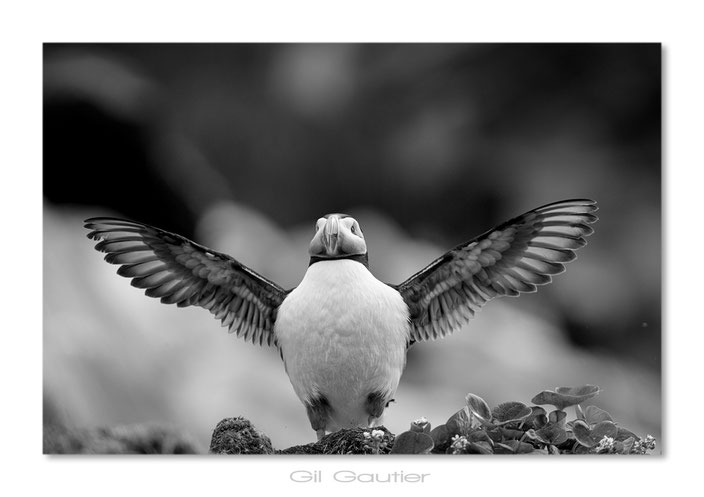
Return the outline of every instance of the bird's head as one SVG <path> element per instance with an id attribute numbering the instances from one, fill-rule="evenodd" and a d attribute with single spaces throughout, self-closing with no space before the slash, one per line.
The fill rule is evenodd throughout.
<path id="1" fill-rule="evenodd" d="M 361 228 L 355 219 L 345 214 L 335 213 L 324 216 L 316 221 L 315 233 L 309 247 L 309 254 L 311 258 L 311 264 L 322 260 L 341 259 L 351 259 L 358 260 L 366 265 L 367 261 L 367 248 Z"/>

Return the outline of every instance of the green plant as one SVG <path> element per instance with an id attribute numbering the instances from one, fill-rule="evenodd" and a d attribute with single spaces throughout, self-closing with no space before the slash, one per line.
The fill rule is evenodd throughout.
<path id="1" fill-rule="evenodd" d="M 426 418 L 422 418 L 412 422 L 410 430 L 402 433 L 395 437 L 390 453 L 395 454 L 426 454 L 430 452 L 434 445 L 433 440 L 430 435 L 430 424 Z"/>
<path id="2" fill-rule="evenodd" d="M 385 432 L 381 430 L 375 429 L 368 432 L 364 431 L 363 435 L 365 440 L 365 446 L 371 450 L 373 454 L 380 454 L 382 450 L 387 446 L 387 442 L 384 437 L 385 437 Z"/>
<path id="3" fill-rule="evenodd" d="M 412 422 L 410 430 L 396 436 L 390 453 L 505 454 L 645 454 L 655 449 L 655 439 L 649 435 L 642 439 L 630 431 L 618 425 L 607 411 L 592 405 L 582 408 L 580 404 L 601 392 L 598 386 L 586 385 L 579 387 L 559 387 L 552 391 L 544 390 L 531 399 L 532 406 L 513 401 L 500 404 L 493 409 L 480 397 L 471 393 L 466 396 L 465 406 L 450 417 L 445 423 L 432 429 L 425 418 Z M 574 406 L 576 418 L 568 422 L 566 409 Z M 543 406 L 555 407 L 549 413 Z"/>

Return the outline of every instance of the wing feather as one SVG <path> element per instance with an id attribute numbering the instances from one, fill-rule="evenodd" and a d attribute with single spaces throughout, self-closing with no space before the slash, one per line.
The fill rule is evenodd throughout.
<path id="1" fill-rule="evenodd" d="M 576 199 L 557 202 L 534 209 L 499 226 L 468 242 L 459 245 L 436 260 L 401 284 L 395 287 L 403 297 L 410 310 L 411 330 L 410 341 L 426 340 L 445 336 L 460 328 L 487 302 L 499 296 L 515 296 L 536 291 L 538 286 L 550 283 L 553 275 L 563 272 L 566 264 L 576 258 L 575 251 L 587 244 L 585 238 L 594 232 L 590 225 L 598 220 L 596 201 Z"/>
<path id="2" fill-rule="evenodd" d="M 102 217 L 85 220 L 85 227 L 90 230 L 88 238 L 98 241 L 95 248 L 106 253 L 105 259 L 108 263 L 119 265 L 118 274 L 130 279 L 133 286 L 144 289 L 146 295 L 160 299 L 162 303 L 175 304 L 180 307 L 199 306 L 209 310 L 229 331 L 253 343 L 277 345 L 273 327 L 278 308 L 288 292 L 225 254 L 216 252 L 178 235 L 141 223 L 117 218 Z"/>

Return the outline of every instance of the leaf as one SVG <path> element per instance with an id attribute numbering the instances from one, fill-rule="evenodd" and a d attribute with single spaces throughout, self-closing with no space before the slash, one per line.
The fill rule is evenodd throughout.
<path id="1" fill-rule="evenodd" d="M 493 441 L 487 432 L 483 430 L 479 429 L 474 431 L 467 437 L 470 442 L 481 442 L 479 441 L 487 442 L 491 446 L 493 446 Z"/>
<path id="2" fill-rule="evenodd" d="M 594 446 L 598 443 L 593 440 L 591 436 L 591 431 L 589 425 L 585 422 L 581 420 L 575 420 L 572 427 L 572 432 L 575 437 L 578 443 L 586 447 L 590 448 Z"/>
<path id="3" fill-rule="evenodd" d="M 561 410 L 554 410 L 549 414 L 548 419 L 548 424 L 557 424 L 564 428 L 565 424 L 565 420 L 567 415 L 565 411 Z"/>
<path id="4" fill-rule="evenodd" d="M 580 405 L 578 404 L 575 405 L 575 410 L 577 418 L 577 419 L 581 420 L 585 420 L 585 415 Z"/>
<path id="5" fill-rule="evenodd" d="M 534 429 L 530 429 L 526 431 L 524 435 L 528 438 L 533 440 L 537 439 L 536 430 Z"/>
<path id="6" fill-rule="evenodd" d="M 394 443 L 390 451 L 393 454 L 429 454 L 434 445 L 433 440 L 430 436 L 424 433 L 409 431 L 407 431 L 402 433 L 395 438 Z"/>
<path id="7" fill-rule="evenodd" d="M 585 420 L 588 424 L 593 425 L 603 421 L 613 421 L 613 420 L 608 412 L 596 406 L 590 405 L 585 408 L 584 411 Z"/>
<path id="8" fill-rule="evenodd" d="M 500 442 L 504 440 L 504 436 L 502 430 L 504 429 L 498 425 L 481 431 L 485 432 L 492 441 L 492 443 L 496 443 Z M 520 432 L 521 434 L 524 432 Z"/>
<path id="9" fill-rule="evenodd" d="M 619 441 L 615 442 L 614 447 L 614 451 L 619 454 L 630 454 L 635 442 L 635 440 L 632 436 L 623 441 Z"/>
<path id="10" fill-rule="evenodd" d="M 544 414 L 540 414 L 534 418 L 533 425 L 534 429 L 538 429 L 542 428 L 548 424 L 548 417 Z"/>
<path id="11" fill-rule="evenodd" d="M 591 398 L 597 395 L 600 391 L 599 387 L 595 385 L 583 385 L 585 386 L 573 387 L 556 387 L 555 392 L 564 395 L 575 397 L 584 397 L 584 400 Z"/>
<path id="12" fill-rule="evenodd" d="M 585 421 L 575 420 L 572 427 L 572 432 L 579 444 L 591 448 L 595 446 L 605 437 L 616 439 L 620 429 L 611 421 L 603 421 L 591 428 L 590 428 Z"/>
<path id="13" fill-rule="evenodd" d="M 609 421 L 602 421 L 591 428 L 591 434 L 592 438 L 598 442 L 604 437 L 616 438 L 618 434 L 618 428 L 613 422 Z"/>
<path id="14" fill-rule="evenodd" d="M 500 426 L 499 430 L 499 432 L 504 438 L 509 439 L 521 439 L 524 434 L 524 432 L 520 430 L 509 429 L 501 427 Z"/>
<path id="15" fill-rule="evenodd" d="M 445 424 L 450 438 L 455 435 L 468 435 L 471 430 L 471 424 L 469 416 L 469 412 L 467 407 L 463 407 L 449 418 Z"/>
<path id="16" fill-rule="evenodd" d="M 502 445 L 507 446 L 511 449 L 512 453 L 517 454 L 524 454 L 533 453 L 534 447 L 530 444 L 516 440 L 510 440 L 503 443 Z"/>
<path id="17" fill-rule="evenodd" d="M 588 385 L 578 387 L 558 387 L 553 391 L 542 391 L 532 399 L 532 402 L 539 405 L 552 405 L 561 410 L 565 408 L 582 402 L 597 395 L 600 390 L 598 386 Z"/>
<path id="18" fill-rule="evenodd" d="M 531 402 L 542 405 L 552 405 L 558 408 L 558 409 L 562 409 L 568 406 L 567 401 L 560 395 L 552 391 L 545 390 L 541 392 L 532 399 Z"/>
<path id="19" fill-rule="evenodd" d="M 618 431 L 616 436 L 615 439 L 617 441 L 624 441 L 629 438 L 634 438 L 634 440 L 640 439 L 637 435 L 630 431 L 624 428 L 620 427 L 618 427 Z"/>
<path id="20" fill-rule="evenodd" d="M 509 446 L 505 444 L 501 443 L 498 443 L 494 445 L 494 454 L 514 454 L 514 453 L 513 449 Z"/>
<path id="21" fill-rule="evenodd" d="M 566 431 L 562 427 L 557 424 L 549 424 L 542 428 L 536 431 L 536 436 L 539 441 L 546 444 L 553 445 L 559 445 L 567 440 L 567 435 Z"/>
<path id="22" fill-rule="evenodd" d="M 483 442 L 470 442 L 468 445 L 468 453 L 473 454 L 493 454 L 493 449 L 487 442 Z"/>
<path id="23" fill-rule="evenodd" d="M 468 393 L 465 400 L 468 408 L 479 420 L 483 424 L 489 423 L 491 419 L 491 410 L 486 402 L 480 397 L 471 393 Z"/>
<path id="24" fill-rule="evenodd" d="M 451 444 L 451 436 L 449 433 L 446 425 L 440 425 L 431 430 L 429 435 L 433 441 L 434 445 L 434 451 L 444 452 Z"/>
<path id="25" fill-rule="evenodd" d="M 575 454 L 590 454 L 592 450 L 588 447 L 578 444 L 574 447 L 573 446 L 572 453 Z"/>
<path id="26" fill-rule="evenodd" d="M 532 409 L 520 402 L 507 402 L 500 404 L 493 410 L 492 418 L 496 424 L 505 424 L 511 422 L 523 420 L 532 414 Z"/>
<path id="27" fill-rule="evenodd" d="M 544 408 L 537 406 L 531 406 L 531 413 L 523 422 L 524 426 L 531 427 L 535 427 L 535 421 L 537 417 L 541 415 L 545 416 L 546 412 Z M 543 425 L 536 427 L 539 428 L 543 426 Z M 545 419 L 547 423 L 547 418 L 545 418 Z"/>

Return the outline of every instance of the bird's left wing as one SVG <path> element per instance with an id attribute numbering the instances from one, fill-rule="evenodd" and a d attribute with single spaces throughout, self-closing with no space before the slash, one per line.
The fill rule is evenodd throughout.
<path id="1" fill-rule="evenodd" d="M 208 310 L 236 335 L 257 344 L 277 345 L 274 333 L 274 324 L 278 308 L 288 292 L 240 263 L 228 255 L 216 252 L 193 242 L 184 237 L 141 223 L 111 217 L 99 217 L 85 220 L 85 227 L 91 230 L 87 237 L 99 241 L 94 248 L 107 254 L 104 259 L 110 263 L 119 265 L 118 274 L 131 279 L 131 284 L 136 287 L 146 289 L 145 294 L 151 297 L 160 298 L 161 302 L 181 306 L 200 306 Z"/>
<path id="2" fill-rule="evenodd" d="M 565 200 L 534 209 L 499 226 L 468 242 L 460 244 L 396 287 L 409 308 L 411 325 L 410 342 L 444 337 L 463 326 L 487 301 L 499 296 L 517 296 L 521 293 L 536 291 L 536 286 L 549 283 L 552 275 L 564 272 L 564 264 L 576 258 L 575 251 L 586 244 L 584 237 L 594 232 L 589 225 L 597 220 L 595 202 L 590 200 Z"/>

